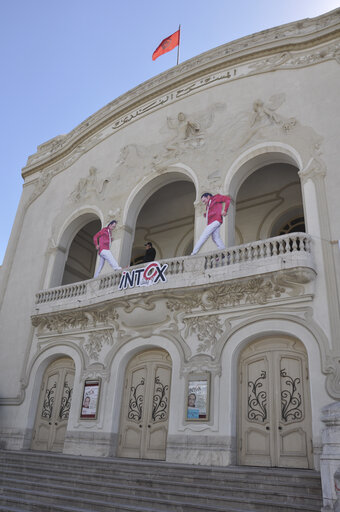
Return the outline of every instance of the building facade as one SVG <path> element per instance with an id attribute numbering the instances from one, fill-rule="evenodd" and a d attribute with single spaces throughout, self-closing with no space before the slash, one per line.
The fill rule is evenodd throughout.
<path id="1" fill-rule="evenodd" d="M 332 477 L 340 462 L 340 416 L 337 402 L 340 396 L 340 327 L 339 304 L 340 268 L 339 145 L 340 9 L 316 18 L 304 20 L 254 34 L 199 55 L 142 84 L 112 102 L 70 132 L 40 145 L 23 170 L 23 191 L 1 273 L 1 337 L 2 341 L 0 419 L 1 447 L 14 450 L 33 449 L 84 455 L 129 457 L 211 465 L 245 465 L 321 469 L 325 506 L 331 511 L 336 498 Z M 201 193 L 229 194 L 232 199 L 221 233 L 227 249 L 218 250 L 210 239 L 194 257 L 190 252 L 205 226 Z M 93 279 L 97 254 L 91 237 L 114 218 L 118 221 L 110 249 L 124 270 L 114 272 L 107 266 L 97 279 Z M 156 263 L 141 264 L 147 240 L 156 248 Z"/>

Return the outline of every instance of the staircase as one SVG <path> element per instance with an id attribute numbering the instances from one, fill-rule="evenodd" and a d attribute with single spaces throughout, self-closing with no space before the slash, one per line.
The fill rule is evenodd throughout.
<path id="1" fill-rule="evenodd" d="M 146 461 L 127 459 L 72 456 L 44 452 L 18 451 L 0 451 L 0 511 L 13 512 L 29 511 L 34 512 L 194 512 L 241 512 L 248 511 L 271 512 L 320 511 L 322 504 L 320 476 L 316 471 L 236 466 L 223 468 L 206 466 L 195 466 L 152 461 Z"/>

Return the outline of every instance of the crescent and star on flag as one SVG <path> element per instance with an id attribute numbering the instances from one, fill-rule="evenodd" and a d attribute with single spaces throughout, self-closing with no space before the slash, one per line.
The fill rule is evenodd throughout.
<path id="1" fill-rule="evenodd" d="M 180 35 L 180 31 L 181 25 L 179 25 L 179 27 L 177 31 L 166 38 L 162 40 L 162 41 L 159 45 L 154 52 L 152 56 L 152 60 L 156 60 L 159 56 L 170 51 L 176 47 L 178 47 L 177 56 L 177 66 L 179 63 L 179 57 Z"/>

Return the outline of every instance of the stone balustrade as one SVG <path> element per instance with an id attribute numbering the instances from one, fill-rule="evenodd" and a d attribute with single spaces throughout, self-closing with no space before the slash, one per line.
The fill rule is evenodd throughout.
<path id="1" fill-rule="evenodd" d="M 145 293 L 161 288 L 170 289 L 194 286 L 274 272 L 286 269 L 308 268 L 315 271 L 311 248 L 311 237 L 305 233 L 294 233 L 286 235 L 257 241 L 201 255 L 179 257 L 159 261 L 161 266 L 166 265 L 166 281 L 159 281 L 151 287 L 147 286 L 129 286 L 125 289 L 118 289 L 123 273 L 135 271 L 137 276 L 147 264 L 132 267 L 101 276 L 95 279 L 40 291 L 36 295 L 35 314 L 72 307 L 77 303 L 97 302 L 127 295 Z"/>

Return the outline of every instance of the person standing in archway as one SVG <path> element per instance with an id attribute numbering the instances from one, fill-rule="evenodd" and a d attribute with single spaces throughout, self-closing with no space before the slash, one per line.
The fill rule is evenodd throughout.
<path id="1" fill-rule="evenodd" d="M 151 242 L 148 242 L 145 244 L 146 250 L 145 254 L 143 258 L 143 263 L 151 262 L 155 260 L 156 255 L 156 251 L 153 246 Z"/>
<path id="2" fill-rule="evenodd" d="M 115 228 L 117 224 L 117 220 L 112 220 L 108 225 L 94 235 L 93 240 L 95 247 L 99 251 L 100 259 L 98 267 L 95 273 L 94 278 L 98 276 L 102 269 L 106 260 L 111 266 L 115 270 L 122 270 L 113 256 L 110 250 L 110 247 L 112 239 L 112 232 Z"/>
<path id="3" fill-rule="evenodd" d="M 220 235 L 220 227 L 223 222 L 223 219 L 227 214 L 231 199 L 230 196 L 218 194 L 214 195 L 210 193 L 206 192 L 202 194 L 201 199 L 202 203 L 206 205 L 206 211 L 204 215 L 207 219 L 207 225 L 192 251 L 191 255 L 195 255 L 210 236 L 219 249 L 223 250 L 225 247 Z M 223 210 L 223 204 L 225 205 Z"/>

